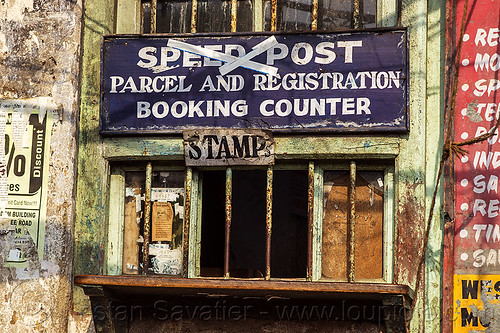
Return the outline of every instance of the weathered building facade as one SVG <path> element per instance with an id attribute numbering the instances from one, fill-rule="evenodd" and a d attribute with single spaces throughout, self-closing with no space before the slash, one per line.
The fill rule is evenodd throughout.
<path id="1" fill-rule="evenodd" d="M 384 317 L 384 307 L 411 312 L 411 298 L 416 300 L 411 329 L 440 330 L 440 321 L 424 319 L 441 317 L 441 196 L 439 196 L 429 246 L 433 249 L 425 273 L 418 274 L 424 244 L 426 217 L 429 210 L 440 159 L 443 125 L 444 3 L 413 0 L 402 4 L 395 1 L 354 2 L 341 9 L 336 2 L 213 1 L 157 2 L 120 1 L 115 5 L 87 1 L 87 14 L 101 25 L 100 35 L 94 27 L 84 30 L 79 155 L 79 170 L 86 170 L 78 179 L 74 270 L 77 284 L 85 287 L 96 311 L 115 301 L 113 311 L 101 315 L 101 326 L 139 330 L 144 326 L 180 331 L 223 328 L 228 331 L 240 328 L 277 331 L 307 329 L 355 331 L 405 330 L 405 315 Z M 195 141 L 206 142 L 214 135 L 213 144 L 238 132 L 215 133 L 206 127 L 226 127 L 215 121 L 217 100 L 229 99 L 233 103 L 231 87 L 238 91 L 239 82 L 220 83 L 209 70 L 219 59 L 217 54 L 204 55 L 205 50 L 190 46 L 212 44 L 210 50 L 227 53 L 228 45 L 242 45 L 247 53 L 262 46 L 268 34 L 249 42 L 247 37 L 222 40 L 185 36 L 137 39 L 133 36 L 102 39 L 102 34 L 179 33 L 208 33 L 262 31 L 296 32 L 303 30 L 326 30 L 391 28 L 401 25 L 409 28 L 398 47 L 407 47 L 398 73 L 383 61 L 397 57 L 371 53 L 378 65 L 369 67 L 379 75 L 398 75 L 399 88 L 409 87 L 402 97 L 404 120 L 387 129 L 336 131 L 329 126 L 309 131 L 288 124 L 276 127 L 272 116 L 264 119 L 274 136 L 274 163 L 260 166 L 217 165 L 208 161 L 233 148 L 217 147 L 205 164 L 189 164 L 189 151 L 183 146 L 194 147 L 190 155 L 205 154 Z M 287 110 L 287 102 L 297 97 L 308 98 L 297 85 L 288 96 L 285 81 L 266 82 L 257 87 L 258 74 L 248 66 L 225 75 L 243 76 L 243 85 L 255 84 L 240 100 L 248 102 L 249 115 L 254 109 L 280 116 L 298 112 Z M 286 55 L 292 58 L 294 45 L 306 45 L 294 55 L 302 63 L 290 72 L 308 73 L 307 64 L 325 58 L 313 36 L 276 35 L 279 45 L 248 58 L 258 64 L 276 65 L 281 76 L 287 74 Z M 348 309 L 379 309 L 376 317 L 339 316 L 342 327 L 319 319 L 303 322 L 277 320 L 276 311 L 285 307 L 339 309 L 343 299 L 349 299 Z M 340 61 L 347 64 L 351 48 L 340 48 L 353 38 L 352 46 L 371 43 L 352 32 L 330 37 L 337 62 L 330 57 L 319 71 L 335 73 Z M 242 321 L 223 321 L 213 316 L 217 309 L 216 299 L 246 318 Z M 325 97 L 342 97 L 339 86 L 317 87 L 309 75 L 319 105 L 322 90 L 336 90 Z M 370 97 L 368 89 L 355 96 L 355 85 L 362 86 L 358 83 L 340 82 L 353 97 Z M 257 89 L 268 98 L 254 106 L 249 102 Z M 198 129 L 196 138 L 178 135 L 184 128 Z M 74 298 L 79 313 L 85 311 L 86 297 Z M 379 45 L 385 45 L 384 30 L 373 30 L 368 36 L 380 36 Z M 418 299 L 412 291 L 419 279 L 438 283 L 421 283 Z M 385 113 L 391 108 L 389 104 L 401 97 L 385 98 Z M 154 236 L 158 229 L 167 229 L 167 239 Z M 382 96 L 388 84 L 381 82 L 376 94 Z M 159 77 L 149 88 L 140 84 Z M 265 54 L 284 60 L 262 60 Z M 247 304 L 256 311 L 243 314 Z M 151 97 L 155 89 L 162 90 L 156 99 Z M 309 126 L 304 117 L 298 119 L 302 126 Z M 129 110 L 129 92 L 135 100 Z M 313 50 L 312 61 L 308 56 L 309 47 Z M 164 301 L 164 312 L 156 307 Z M 263 128 L 262 124 L 242 126 Z M 128 122 L 131 116 L 141 120 Z M 394 36 L 394 29 L 385 33 Z"/>
<path id="2" fill-rule="evenodd" d="M 62 332 L 73 326 L 71 322 L 72 276 L 72 263 L 75 204 L 76 160 L 81 33 L 82 15 L 82 1 L 9 1 L 0 3 L 0 84 L 1 88 L 0 137 L 1 152 L 0 165 L 0 205 L 2 226 L 0 230 L 0 284 L 1 304 L 0 331 L 7 332 L 49 331 Z"/>
<path id="3" fill-rule="evenodd" d="M 40 331 L 69 332 L 218 331 L 231 331 L 420 332 L 494 330 L 495 323 L 482 308 L 496 310 L 494 268 L 496 200 L 494 138 L 482 157 L 454 158 L 455 166 L 446 168 L 461 146 L 454 142 L 480 136 L 494 126 L 497 59 L 498 25 L 491 13 L 486 27 L 472 25 L 479 7 L 497 9 L 498 5 L 425 0 L 281 1 L 254 0 L 210 1 L 125 0 L 107 1 L 5 1 L 0 4 L 0 42 L 2 82 L 0 101 L 0 192 L 1 328 L 8 332 Z M 463 57 L 471 61 L 457 63 L 465 34 L 486 50 L 466 49 Z M 482 232 L 492 240 L 478 250 L 472 236 Z M 475 194 L 486 193 L 492 197 L 469 198 L 468 183 Z M 463 11 L 471 17 L 462 28 Z M 464 80 L 456 71 L 471 71 Z M 476 175 L 477 165 L 488 170 Z"/>

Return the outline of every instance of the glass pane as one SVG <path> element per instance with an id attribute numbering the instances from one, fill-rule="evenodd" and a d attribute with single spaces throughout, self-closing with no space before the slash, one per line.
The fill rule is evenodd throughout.
<path id="1" fill-rule="evenodd" d="M 376 0 L 364 0 L 359 4 L 362 6 L 360 10 L 361 14 L 362 26 L 364 28 L 372 28 L 376 27 Z"/>
<path id="2" fill-rule="evenodd" d="M 264 31 L 271 31 L 271 1 L 269 0 L 264 0 L 263 4 L 264 18 Z"/>
<path id="3" fill-rule="evenodd" d="M 277 0 L 277 31 L 302 31 L 311 29 L 312 7 L 312 0 Z M 270 30 L 271 14 L 271 0 L 265 0 L 264 4 L 265 16 L 265 30 Z"/>
<path id="4" fill-rule="evenodd" d="M 223 0 L 202 0 L 198 1 L 197 12 L 197 32 L 230 32 L 231 16 L 231 1 Z"/>
<path id="5" fill-rule="evenodd" d="M 352 29 L 352 0 L 324 0 L 319 2 L 318 11 L 318 30 L 333 30 Z"/>
<path id="6" fill-rule="evenodd" d="M 318 12 L 318 30 L 341 30 L 353 28 L 352 18 L 353 10 L 353 0 L 325 0 L 319 1 Z M 376 0 L 360 0 L 360 11 L 362 26 L 365 28 L 376 27 Z"/>
<path id="7" fill-rule="evenodd" d="M 162 33 L 189 33 L 191 29 L 191 23 L 192 1 L 159 0 L 157 4 L 157 32 Z"/>
<path id="8" fill-rule="evenodd" d="M 355 235 L 355 280 L 376 279 L 383 277 L 383 211 L 384 207 L 383 182 L 383 172 L 363 172 L 357 172 L 355 210 L 356 214 Z M 347 252 L 348 246 L 347 241 L 349 206 L 348 202 L 350 178 L 348 171 L 325 171 L 324 176 L 324 207 L 322 245 L 322 277 L 336 280 L 347 281 Z"/>
<path id="9" fill-rule="evenodd" d="M 253 19 L 252 0 L 239 0 L 237 8 L 237 32 L 244 32 L 253 31 Z"/>

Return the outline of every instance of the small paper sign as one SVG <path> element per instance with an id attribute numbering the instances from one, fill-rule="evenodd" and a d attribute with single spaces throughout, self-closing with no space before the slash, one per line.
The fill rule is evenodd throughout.
<path id="1" fill-rule="evenodd" d="M 174 214 L 172 206 L 170 202 L 154 202 L 152 210 L 152 241 L 172 241 L 172 226 Z"/>

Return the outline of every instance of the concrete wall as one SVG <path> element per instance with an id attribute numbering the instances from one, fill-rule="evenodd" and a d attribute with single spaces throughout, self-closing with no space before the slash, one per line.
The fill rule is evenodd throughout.
<path id="1" fill-rule="evenodd" d="M 33 242 L 23 248 L 27 258 L 26 267 L 6 267 L 5 263 L 15 232 L 6 228 L 0 228 L 0 265 L 0 332 L 56 332 L 75 331 L 87 330 L 91 316 L 76 316 L 78 323 L 71 319 L 71 293 L 73 233 L 74 225 L 76 136 L 77 132 L 79 69 L 82 11 L 82 0 L 1 0 L 0 7 L 0 101 L 9 100 L 33 109 L 43 108 L 54 113 L 54 119 L 51 127 L 50 150 L 45 161 L 49 176 L 47 186 L 42 189 L 46 195 L 46 210 L 45 227 L 39 230 L 44 241 L 43 256 L 39 255 Z"/>

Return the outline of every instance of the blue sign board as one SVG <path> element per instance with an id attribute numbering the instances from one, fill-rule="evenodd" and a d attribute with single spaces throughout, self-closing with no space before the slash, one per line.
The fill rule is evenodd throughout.
<path id="1" fill-rule="evenodd" d="M 296 132 L 399 132 L 408 130 L 407 104 L 408 84 L 407 30 L 381 30 L 369 32 L 238 35 L 173 35 L 154 37 L 109 36 L 104 38 L 102 50 L 101 93 L 101 134 L 151 134 L 173 132 L 197 128 L 254 128 Z"/>

